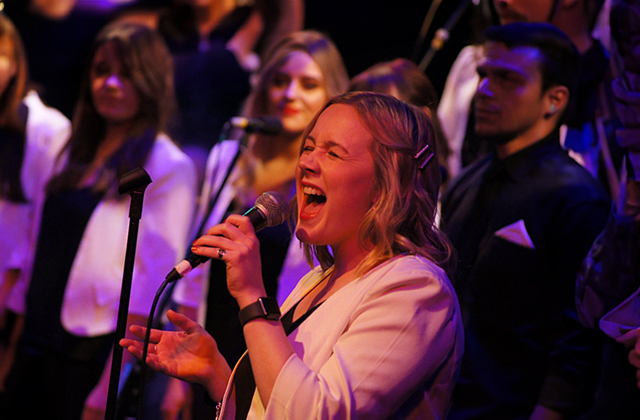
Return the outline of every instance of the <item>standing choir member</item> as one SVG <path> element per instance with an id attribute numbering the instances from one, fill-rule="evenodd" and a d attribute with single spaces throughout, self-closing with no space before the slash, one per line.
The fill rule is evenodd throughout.
<path id="1" fill-rule="evenodd" d="M 154 295 L 164 278 L 167 266 L 179 260 L 186 244 L 195 201 L 196 176 L 193 163 L 162 131 L 173 98 L 171 58 L 159 35 L 144 26 L 117 24 L 103 28 L 94 43 L 73 123 L 73 131 L 61 158 L 59 170 L 48 185 L 32 276 L 27 295 L 25 324 L 14 367 L 7 381 L 7 396 L 2 418 L 103 419 L 106 405 L 112 347 L 115 333 L 129 221 L 129 199 L 117 193 L 119 177 L 137 167 L 144 167 L 153 181 L 146 191 L 133 277 L 128 323 L 146 322 Z"/>
<path id="2" fill-rule="evenodd" d="M 172 311 L 167 315 L 183 332 L 152 331 L 148 364 L 165 373 L 204 385 L 212 400 L 221 402 L 221 418 L 297 419 L 302 418 L 356 418 L 370 419 L 403 418 L 444 419 L 462 355 L 463 335 L 457 299 L 445 271 L 451 261 L 451 246 L 434 224 L 440 179 L 433 129 L 424 111 L 384 94 L 356 92 L 331 99 L 304 131 L 296 173 L 296 236 L 303 243 L 308 256 L 315 256 L 321 264 L 302 278 L 282 307 L 282 320 L 277 303 L 266 296 L 260 268 L 259 243 L 248 217 L 233 215 L 194 242 L 193 253 L 225 261 L 229 291 L 241 307 L 239 314 L 248 349 L 233 373 L 211 337 L 195 322 Z M 120 343 L 141 358 L 142 342 L 124 338 Z M 131 331 L 141 338 L 145 329 L 135 325 Z"/>

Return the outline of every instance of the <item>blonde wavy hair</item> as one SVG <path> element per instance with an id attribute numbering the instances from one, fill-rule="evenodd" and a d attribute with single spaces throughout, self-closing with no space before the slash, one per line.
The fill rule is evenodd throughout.
<path id="1" fill-rule="evenodd" d="M 330 99 L 309 124 L 303 135 L 305 139 L 313 128 L 320 114 L 333 104 L 350 105 L 358 114 L 363 125 L 374 138 L 370 152 L 374 161 L 374 195 L 378 198 L 375 204 L 365 215 L 359 230 L 359 240 L 362 247 L 370 247 L 371 251 L 356 269 L 360 276 L 390 258 L 404 253 L 424 256 L 450 273 L 455 260 L 453 249 L 448 239 L 435 225 L 438 195 L 441 179 L 436 152 L 434 128 L 427 114 L 419 107 L 405 103 L 389 95 L 369 92 L 352 92 Z M 335 261 L 327 246 L 316 246 L 304 244 L 305 255 L 310 262 L 314 256 L 326 271 Z M 414 157 L 428 145 L 427 151 L 418 158 Z M 432 153 L 431 159 L 424 167 L 419 168 Z"/>

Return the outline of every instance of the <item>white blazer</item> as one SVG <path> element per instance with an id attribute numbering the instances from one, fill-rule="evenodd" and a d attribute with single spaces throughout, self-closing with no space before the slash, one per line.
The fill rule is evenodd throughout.
<path id="1" fill-rule="evenodd" d="M 442 269 L 421 256 L 397 256 L 340 289 L 311 314 L 288 338 L 295 352 L 284 365 L 274 385 L 267 409 L 263 407 L 256 390 L 248 419 L 409 419 L 444 419 L 448 410 L 451 393 L 457 378 L 464 345 L 461 315 L 454 289 Z M 288 310 L 325 277 L 318 267 L 302 279 L 282 307 L 282 314 Z M 221 406 L 221 419 L 233 419 L 236 407 L 228 402 L 233 390 L 233 374 Z"/>
<path id="2" fill-rule="evenodd" d="M 129 314 L 148 316 L 156 292 L 173 266 L 184 256 L 195 205 L 196 191 L 196 173 L 194 163 L 165 135 L 159 134 L 144 167 L 153 181 L 146 189 L 139 228 L 129 308 Z M 116 327 L 128 234 L 130 199 L 125 197 L 120 199 L 103 199 L 94 210 L 88 222 L 72 265 L 62 305 L 61 321 L 65 329 L 74 334 L 82 336 L 95 336 L 114 332 Z"/>
<path id="3" fill-rule="evenodd" d="M 453 64 L 447 77 L 441 99 L 438 106 L 437 113 L 451 152 L 448 158 L 448 163 L 451 179 L 455 178 L 460 172 L 462 165 L 462 148 L 466 132 L 468 119 L 471 103 L 477 89 L 479 79 L 476 69 L 483 47 L 472 45 L 462 49 Z"/>
<path id="4" fill-rule="evenodd" d="M 71 126 L 69 120 L 57 110 L 44 105 L 35 91 L 30 91 L 23 100 L 28 109 L 24 157 L 21 172 L 21 182 L 28 203 L 14 203 L 0 199 L 0 280 L 1 285 L 5 271 L 9 269 L 20 269 L 20 277 L 7 301 L 7 305 L 13 312 L 24 313 L 24 297 L 26 290 L 26 284 L 30 278 L 41 213 L 44 200 L 44 190 L 53 170 L 58 155 L 69 137 Z"/>

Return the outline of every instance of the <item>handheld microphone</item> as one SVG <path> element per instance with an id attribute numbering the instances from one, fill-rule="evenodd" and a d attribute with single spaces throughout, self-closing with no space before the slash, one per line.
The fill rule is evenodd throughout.
<path id="1" fill-rule="evenodd" d="M 258 197 L 253 207 L 243 214 L 249 218 L 256 232 L 266 227 L 270 227 L 278 225 L 285 221 L 289 212 L 288 204 L 283 196 L 279 192 L 271 191 L 262 194 Z M 166 276 L 166 280 L 172 282 L 184 277 L 194 268 L 210 258 L 194 254 L 190 254 L 187 258 L 174 267 L 170 273 Z"/>
<path id="2" fill-rule="evenodd" d="M 241 129 L 248 133 L 252 133 L 259 132 L 265 134 L 278 134 L 282 129 L 282 124 L 279 118 L 271 116 L 264 116 L 256 118 L 247 118 L 238 116 L 230 119 L 229 123 L 232 127 Z"/>

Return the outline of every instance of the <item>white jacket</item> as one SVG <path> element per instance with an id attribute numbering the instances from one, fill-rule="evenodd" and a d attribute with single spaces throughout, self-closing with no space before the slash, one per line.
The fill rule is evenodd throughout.
<path id="1" fill-rule="evenodd" d="M 144 168 L 150 175 L 152 182 L 145 191 L 142 215 L 139 226 L 129 309 L 130 314 L 147 316 L 156 293 L 169 271 L 184 256 L 195 205 L 196 189 L 196 174 L 193 162 L 164 134 L 157 137 Z M 61 318 L 62 324 L 69 332 L 81 336 L 94 336 L 115 332 L 129 227 L 130 200 L 128 196 L 121 199 L 103 199 L 94 210 L 87 224 L 72 265 L 63 301 Z"/>
<path id="2" fill-rule="evenodd" d="M 13 312 L 24 313 L 24 298 L 26 282 L 30 277 L 41 212 L 44 200 L 44 190 L 53 170 L 56 158 L 69 137 L 71 127 L 68 119 L 57 110 L 44 105 L 35 91 L 30 91 L 23 100 L 28 109 L 26 128 L 24 159 L 21 171 L 21 183 L 28 203 L 14 203 L 0 199 L 0 280 L 1 285 L 6 269 L 21 269 L 20 278 L 8 299 L 7 305 Z"/>
<path id="3" fill-rule="evenodd" d="M 464 345 L 461 315 L 454 289 L 443 270 L 423 257 L 415 256 L 397 256 L 343 287 L 318 307 L 288 338 L 295 352 L 284 365 L 274 385 L 266 412 L 256 390 L 248 419 L 425 419 L 444 419 L 448 410 L 451 393 L 457 378 Z M 282 307 L 282 314 L 291 308 L 325 276 L 317 267 L 301 280 Z M 224 397 L 220 417 L 226 419 L 234 418 L 235 406 L 227 400 L 233 393 L 233 376 Z"/>
<path id="4" fill-rule="evenodd" d="M 448 158 L 448 163 L 451 179 L 455 178 L 460 172 L 462 165 L 462 148 L 465 137 L 471 103 L 477 89 L 479 79 L 476 68 L 482 52 L 482 46 L 471 45 L 462 49 L 453 64 L 447 77 L 437 112 L 443 130 L 449 144 L 450 154 Z"/>

